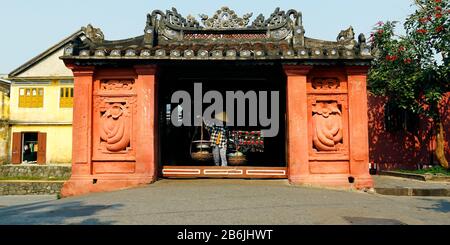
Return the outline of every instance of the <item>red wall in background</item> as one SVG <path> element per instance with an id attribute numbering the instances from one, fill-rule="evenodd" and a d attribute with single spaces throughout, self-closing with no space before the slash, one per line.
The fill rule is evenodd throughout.
<path id="1" fill-rule="evenodd" d="M 435 161 L 433 154 L 435 143 L 431 130 L 431 120 L 424 118 L 420 119 L 417 132 L 411 133 L 405 130 L 393 132 L 386 132 L 384 124 L 384 106 L 387 100 L 386 98 L 372 95 L 369 95 L 368 103 L 369 107 L 368 116 L 369 114 L 369 131 L 370 153 L 370 162 L 377 164 L 379 170 L 395 169 L 399 168 L 408 169 L 415 169 L 421 164 L 430 164 L 431 159 Z M 441 102 L 441 115 L 443 119 L 444 129 L 446 132 L 446 151 L 447 159 L 450 159 L 450 148 L 449 144 L 450 140 L 450 91 Z"/>

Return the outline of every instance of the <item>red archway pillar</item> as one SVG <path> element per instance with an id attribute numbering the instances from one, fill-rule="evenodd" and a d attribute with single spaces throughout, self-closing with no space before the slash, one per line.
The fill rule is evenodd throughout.
<path id="1" fill-rule="evenodd" d="M 284 71 L 287 76 L 286 93 L 286 97 L 287 129 L 287 148 L 288 178 L 290 183 L 304 183 L 308 178 L 310 173 L 309 170 L 308 145 L 308 132 L 306 129 L 308 128 L 307 107 L 307 78 L 308 74 L 312 68 L 311 66 L 284 66 Z"/>
<path id="2" fill-rule="evenodd" d="M 64 185 L 61 191 L 61 196 L 72 196 L 95 192 L 110 191 L 129 188 L 154 182 L 157 177 L 157 121 L 156 88 L 156 65 L 136 66 L 132 68 L 109 69 L 92 67 L 73 66 L 69 64 L 68 67 L 72 69 L 74 76 L 73 138 L 72 176 Z M 123 132 L 112 136 L 116 139 L 109 141 L 104 139 L 105 132 L 115 126 L 119 127 L 109 132 Z M 121 127 L 122 123 L 126 127 Z"/>
<path id="3" fill-rule="evenodd" d="M 90 141 L 92 132 L 92 94 L 93 78 L 95 67 L 81 67 L 71 66 L 74 76 L 74 87 L 73 110 L 73 128 L 72 135 L 73 133 L 72 156 L 72 176 L 87 176 L 91 174 L 91 160 L 90 150 L 92 146 Z"/>
<path id="4" fill-rule="evenodd" d="M 284 69 L 287 79 L 287 154 L 289 183 L 331 187 L 353 188 L 368 188 L 373 187 L 373 182 L 369 172 L 369 165 L 367 99 L 366 80 L 367 68 L 344 67 L 331 67 L 327 68 L 296 65 L 285 65 Z M 331 126 L 340 128 L 340 139 L 336 141 L 334 147 L 322 145 L 317 137 L 321 137 L 317 130 L 325 130 Z M 324 131 L 326 135 L 332 133 Z"/>
<path id="5" fill-rule="evenodd" d="M 367 83 L 367 79 L 368 67 L 346 67 L 348 84 L 348 101 L 351 112 L 349 115 L 349 119 L 350 157 L 350 175 L 355 178 L 355 187 L 360 188 L 373 187 L 373 180 L 369 173 L 369 146 L 368 123 L 368 106 Z"/>
<path id="6" fill-rule="evenodd" d="M 136 152 L 136 161 L 144 164 L 138 164 L 136 167 L 136 172 L 148 176 L 153 181 L 157 180 L 158 168 L 157 170 L 158 162 L 158 138 L 157 123 L 158 119 L 157 112 L 158 105 L 157 104 L 157 89 L 156 76 L 155 78 L 157 67 L 154 65 L 142 65 L 134 67 L 137 75 L 136 81 L 138 92 L 137 103 L 140 108 L 137 112 L 138 124 L 136 135 L 137 146 L 143 149 Z"/>

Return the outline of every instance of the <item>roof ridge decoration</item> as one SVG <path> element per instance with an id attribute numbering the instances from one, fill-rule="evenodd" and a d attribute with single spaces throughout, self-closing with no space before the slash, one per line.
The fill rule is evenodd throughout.
<path id="1" fill-rule="evenodd" d="M 223 30 L 230 29 L 234 30 L 239 29 L 251 29 L 255 30 L 259 29 L 266 30 L 270 28 L 272 29 L 281 27 L 288 23 L 290 16 L 293 16 L 295 24 L 302 26 L 302 13 L 292 9 L 286 12 L 281 10 L 277 7 L 266 21 L 264 15 L 260 14 L 251 25 L 248 25 L 253 14 L 254 13 L 248 13 L 239 18 L 233 9 L 232 11 L 229 7 L 223 7 L 216 11 L 212 17 L 208 17 L 208 15 L 204 14 L 199 15 L 203 24 L 202 26 L 192 15 L 188 15 L 185 19 L 181 14 L 179 14 L 176 8 L 173 8 L 164 12 L 160 10 L 156 10 L 147 15 L 147 26 L 157 26 L 158 22 L 164 22 L 165 25 L 173 29 L 188 30 Z"/>
<path id="2" fill-rule="evenodd" d="M 272 39 L 271 41 L 289 40 L 294 36 L 294 45 L 304 45 L 304 29 L 302 25 L 302 14 L 296 10 L 282 11 L 277 7 L 267 20 L 261 14 L 249 25 L 253 13 L 248 13 L 240 17 L 234 11 L 227 7 L 223 7 L 216 11 L 212 17 L 202 14 L 200 16 L 202 24 L 190 15 L 185 18 L 174 8 L 165 12 L 156 10 L 147 16 L 147 24 L 145 30 L 145 40 L 146 44 L 165 43 L 176 41 L 184 41 L 185 34 L 198 33 L 228 33 L 237 32 L 241 33 L 266 34 L 261 36 L 265 38 Z"/>
<path id="3" fill-rule="evenodd" d="M 110 41 L 104 40 L 104 36 L 101 30 L 90 25 L 82 29 L 85 34 L 85 38 L 78 38 L 66 47 L 63 59 L 75 58 L 88 60 L 93 59 L 153 59 L 157 60 L 176 59 L 203 60 L 207 59 L 218 60 L 239 60 L 260 59 L 283 60 L 314 60 L 319 61 L 324 59 L 345 60 L 364 60 L 365 64 L 372 59 L 371 47 L 366 43 L 366 39 L 362 33 L 355 41 L 355 33 L 352 27 L 340 32 L 336 40 L 328 41 L 305 37 L 305 32 L 302 19 L 302 13 L 292 9 L 285 11 L 276 8 L 267 19 L 261 13 L 251 22 L 252 13 L 248 13 L 241 16 L 228 7 L 223 7 L 210 16 L 201 13 L 198 19 L 191 15 L 184 17 L 174 8 L 165 11 L 155 10 L 148 14 L 143 36 L 120 40 Z"/>
<path id="4" fill-rule="evenodd" d="M 89 23 L 86 27 L 82 27 L 81 30 L 85 33 L 86 37 L 90 39 L 92 42 L 97 43 L 101 43 L 103 42 L 105 38 L 103 33 L 100 28 L 95 28 L 90 24 Z"/>
<path id="5" fill-rule="evenodd" d="M 200 16 L 205 29 L 224 29 L 243 28 L 247 27 L 251 17 L 253 16 L 253 13 L 249 13 L 245 14 L 242 18 L 238 17 L 236 13 L 232 10 L 227 7 L 223 7 L 219 10 L 210 18 L 205 14 L 201 14 Z"/>

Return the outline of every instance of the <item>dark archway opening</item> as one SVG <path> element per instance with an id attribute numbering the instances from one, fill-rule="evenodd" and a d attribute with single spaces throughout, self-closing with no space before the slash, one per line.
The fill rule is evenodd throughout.
<path id="1" fill-rule="evenodd" d="M 210 63 L 185 63 L 160 65 L 158 73 L 159 141 L 160 147 L 159 151 L 160 167 L 167 166 L 214 166 L 213 161 L 199 162 L 191 158 L 192 141 L 200 138 L 200 127 L 192 126 L 186 126 L 176 127 L 171 120 L 171 116 L 174 110 L 180 111 L 180 118 L 184 114 L 183 109 L 176 103 L 171 103 L 171 98 L 174 92 L 182 90 L 188 92 L 192 98 L 191 115 L 192 123 L 195 117 L 193 108 L 194 98 L 194 84 L 201 83 L 203 95 L 207 92 L 213 90 L 217 91 L 225 97 L 227 91 L 241 91 L 245 93 L 253 91 L 260 97 L 260 92 L 266 91 L 268 95 L 267 108 L 269 112 L 268 118 L 274 117 L 270 108 L 272 101 L 271 92 L 279 91 L 279 105 L 278 134 L 274 137 L 266 137 L 257 133 L 264 129 L 269 129 L 272 125 L 264 127 L 258 119 L 258 126 L 248 126 L 250 105 L 246 100 L 246 126 L 234 126 L 228 128 L 232 135 L 243 134 L 245 135 L 236 137 L 239 147 L 248 143 L 245 154 L 247 160 L 243 167 L 286 167 L 286 78 L 280 64 L 272 63 L 267 64 L 224 62 Z M 228 154 L 236 148 L 236 144 L 229 142 Z M 203 103 L 203 111 L 211 104 Z M 209 139 L 208 135 L 204 133 L 204 139 Z M 258 109 L 262 102 L 258 101 Z M 239 105 L 235 104 L 235 112 Z"/>

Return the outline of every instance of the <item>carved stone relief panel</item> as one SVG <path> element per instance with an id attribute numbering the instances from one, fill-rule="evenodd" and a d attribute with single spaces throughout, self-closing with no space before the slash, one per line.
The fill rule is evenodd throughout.
<path id="1" fill-rule="evenodd" d="M 98 91 L 94 97 L 94 107 L 93 136 L 94 142 L 93 160 L 102 161 L 123 161 L 134 160 L 133 125 L 133 119 L 136 112 L 136 95 L 133 93 L 134 89 L 134 81 L 130 80 L 106 80 L 98 81 Z"/>
<path id="2" fill-rule="evenodd" d="M 127 102 L 104 102 L 104 106 L 101 107 L 100 111 L 102 115 L 101 116 L 99 127 L 100 137 L 100 146 L 103 151 L 110 152 L 120 152 L 127 151 L 130 146 L 131 134 L 130 130 L 131 118 L 129 107 L 130 107 Z"/>
<path id="3" fill-rule="evenodd" d="M 308 101 L 309 107 L 308 111 L 310 150 L 310 158 L 313 160 L 326 160 L 330 159 L 341 160 L 348 160 L 348 154 L 349 150 L 348 143 L 348 106 L 347 95 L 308 95 Z"/>
<path id="4" fill-rule="evenodd" d="M 98 85 L 95 86 L 95 88 L 94 95 L 105 96 L 117 96 L 122 95 L 127 96 L 132 95 L 136 95 L 135 85 L 134 80 L 122 79 L 120 80 L 102 80 L 98 81 Z"/>
<path id="5" fill-rule="evenodd" d="M 312 111 L 313 113 L 312 120 L 313 118 L 313 142 L 314 150 L 319 152 L 323 152 L 338 151 L 340 146 L 343 144 L 343 129 L 342 114 L 341 110 L 338 105 L 337 101 L 318 101 L 313 107 Z"/>

